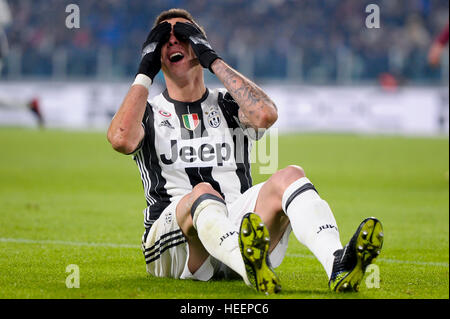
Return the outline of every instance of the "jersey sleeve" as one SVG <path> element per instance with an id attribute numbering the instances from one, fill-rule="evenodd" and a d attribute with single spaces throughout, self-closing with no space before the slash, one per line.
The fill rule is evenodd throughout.
<path id="1" fill-rule="evenodd" d="M 238 116 L 239 106 L 233 98 L 230 93 L 226 91 L 219 91 L 218 98 L 218 103 L 227 121 L 228 126 L 233 129 L 240 128 L 244 133 L 248 137 L 253 140 L 259 140 L 264 134 L 264 129 L 255 130 L 254 128 L 247 126 L 240 121 Z"/>
<path id="2" fill-rule="evenodd" d="M 151 126 L 150 123 L 148 123 L 150 117 L 149 116 L 150 112 L 152 112 L 152 110 L 151 106 L 147 101 L 146 107 L 143 118 L 141 124 L 144 130 L 144 136 L 140 142 L 139 143 L 135 150 L 128 154 L 126 155 L 135 155 L 142 147 L 148 135 L 148 130 Z"/>

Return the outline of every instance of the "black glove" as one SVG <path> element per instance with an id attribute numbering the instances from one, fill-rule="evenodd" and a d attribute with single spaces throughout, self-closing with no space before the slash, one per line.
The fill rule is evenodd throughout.
<path id="1" fill-rule="evenodd" d="M 209 69 L 213 73 L 214 73 L 211 68 L 212 63 L 217 59 L 220 58 L 217 54 L 211 47 L 205 36 L 200 29 L 191 23 L 187 23 L 177 22 L 174 26 L 174 35 L 179 39 L 185 41 L 189 41 L 202 66 Z"/>
<path id="2" fill-rule="evenodd" d="M 171 24 L 167 22 L 164 22 L 159 24 L 152 29 L 142 47 L 142 59 L 139 67 L 138 74 L 145 74 L 153 80 L 156 75 L 161 69 L 161 49 L 162 45 L 168 41 L 170 37 L 170 33 L 172 28 Z"/>

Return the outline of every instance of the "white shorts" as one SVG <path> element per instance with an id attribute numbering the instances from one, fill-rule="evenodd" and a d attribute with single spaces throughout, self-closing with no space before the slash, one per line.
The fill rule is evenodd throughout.
<path id="1" fill-rule="evenodd" d="M 210 255 L 195 274 L 191 274 L 187 266 L 188 262 L 189 254 L 188 244 L 176 220 L 176 207 L 181 197 L 172 202 L 162 213 L 152 226 L 144 243 L 143 248 L 147 266 L 147 272 L 154 276 L 161 277 L 168 277 L 180 279 L 187 279 L 208 280 L 214 276 L 232 277 L 236 275 L 232 270 L 211 256 Z M 242 219 L 245 214 L 249 212 L 254 212 L 258 195 L 260 190 L 264 183 L 260 183 L 250 188 L 239 197 L 232 203 L 227 206 L 229 218 L 238 231 Z M 280 265 L 285 255 L 287 249 L 289 237 L 292 230 L 290 224 L 282 237 L 280 241 L 269 256 L 271 264 L 275 268 Z"/>

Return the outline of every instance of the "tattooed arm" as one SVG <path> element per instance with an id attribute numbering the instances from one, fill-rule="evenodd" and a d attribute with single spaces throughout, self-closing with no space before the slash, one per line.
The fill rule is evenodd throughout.
<path id="1" fill-rule="evenodd" d="M 215 74 L 224 85 L 239 106 L 239 119 L 243 125 L 249 126 L 255 129 L 262 128 L 269 128 L 277 119 L 277 108 L 273 101 L 254 83 L 232 68 L 221 59 L 217 59 L 212 63 L 211 67 Z"/>

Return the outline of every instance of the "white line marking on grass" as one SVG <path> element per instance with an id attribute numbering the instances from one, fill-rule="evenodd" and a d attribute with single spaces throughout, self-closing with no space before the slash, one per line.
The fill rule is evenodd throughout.
<path id="1" fill-rule="evenodd" d="M 11 243 L 18 243 L 41 244 L 61 245 L 78 246 L 98 247 L 121 248 L 131 248 L 138 249 L 141 247 L 138 245 L 125 244 L 105 243 L 101 243 L 79 242 L 66 241 L 56 240 L 36 240 L 17 238 L 0 238 L 0 242 Z"/>
<path id="2" fill-rule="evenodd" d="M 432 262 L 414 261 L 400 260 L 390 259 L 378 258 L 377 261 L 389 263 L 406 264 L 422 265 L 427 266 L 428 266 L 449 267 L 449 263 L 441 262 Z"/>
<path id="3" fill-rule="evenodd" d="M 419 265 L 428 266 L 449 267 L 449 263 L 441 262 L 429 262 L 415 261 L 401 260 L 391 259 L 379 258 L 375 261 L 379 262 L 401 264 L 406 264 Z M 300 258 L 316 258 L 312 255 L 301 254 L 293 253 L 287 253 L 286 255 L 287 257 Z"/>
<path id="4" fill-rule="evenodd" d="M 19 243 L 38 244 L 61 245 L 75 246 L 96 247 L 119 248 L 127 248 L 140 249 L 140 245 L 126 244 L 106 243 L 84 242 L 63 241 L 59 240 L 37 240 L 18 238 L 0 238 L 0 243 Z M 445 267 L 449 268 L 449 263 L 441 262 L 432 262 L 412 261 L 404 260 L 388 259 L 380 258 L 376 261 L 380 262 L 400 264 L 407 264 L 429 266 Z M 312 255 L 294 253 L 287 253 L 286 256 L 296 258 L 316 258 Z"/>

